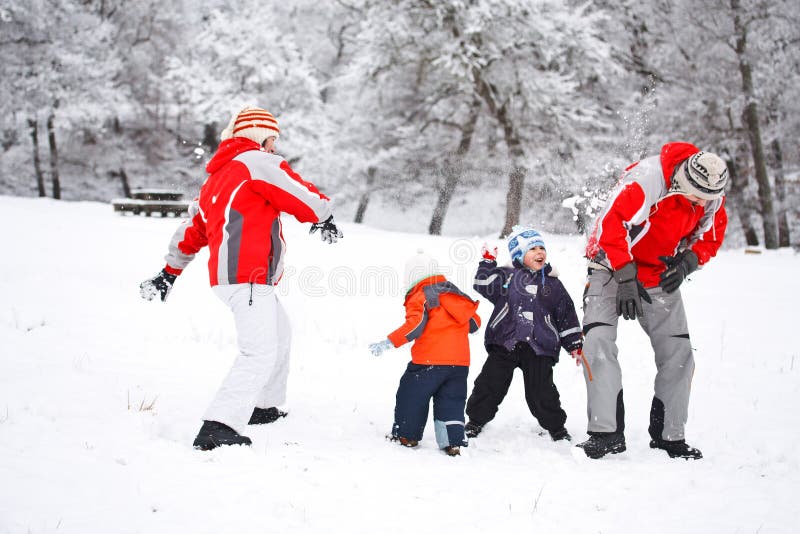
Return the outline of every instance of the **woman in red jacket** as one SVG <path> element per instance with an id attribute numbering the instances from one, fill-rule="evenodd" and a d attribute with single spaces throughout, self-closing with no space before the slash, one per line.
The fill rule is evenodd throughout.
<path id="1" fill-rule="evenodd" d="M 478 305 L 441 274 L 435 260 L 421 251 L 407 262 L 405 270 L 405 286 L 408 291 L 405 298 L 406 320 L 403 325 L 388 335 L 388 339 L 369 345 L 373 355 L 378 356 L 387 349 L 413 341 L 411 361 L 402 377 L 396 395 L 395 417 L 390 439 L 408 447 L 415 447 L 422 437 L 432 398 L 433 402 L 434 429 L 439 447 L 451 456 L 459 455 L 461 446 L 467 446 L 464 431 L 464 410 L 467 393 L 467 379 L 470 361 L 468 334 L 477 331 L 480 325 L 480 319 L 476 312 Z"/>
<path id="2" fill-rule="evenodd" d="M 165 301 L 177 277 L 203 247 L 208 246 L 210 254 L 208 265 L 210 283 L 215 293 L 233 312 L 237 330 L 238 356 L 203 417 L 203 424 L 194 442 L 194 448 L 209 450 L 222 445 L 251 445 L 251 440 L 242 434 L 248 425 L 269 423 L 287 414 L 276 407 L 285 402 L 290 348 L 290 324 L 274 290 L 283 273 L 283 258 L 285 247 L 280 218 L 281 213 L 291 214 L 301 222 L 313 223 L 311 231 L 321 230 L 322 240 L 335 243 L 342 235 L 333 222 L 331 202 L 313 184 L 303 181 L 275 151 L 274 146 L 280 132 L 276 119 L 264 109 L 248 107 L 234 115 L 222 134 L 219 148 L 206 167 L 209 174 L 189 212 L 191 217 L 182 223 L 171 240 L 164 269 L 155 277 L 142 283 L 140 287 L 142 297 L 150 301 L 157 295 Z"/>

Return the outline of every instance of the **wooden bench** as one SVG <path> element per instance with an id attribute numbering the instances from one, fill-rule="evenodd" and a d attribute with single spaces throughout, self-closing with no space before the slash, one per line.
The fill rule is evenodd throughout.
<path id="1" fill-rule="evenodd" d="M 115 212 L 126 213 L 132 213 L 135 215 L 143 214 L 148 217 L 155 213 L 159 213 L 163 218 L 171 215 L 178 217 L 188 213 L 188 209 L 190 202 L 182 200 L 183 194 L 179 192 L 170 190 L 135 190 L 131 192 L 131 198 L 124 198 L 112 199 L 111 202 Z"/>
<path id="2" fill-rule="evenodd" d="M 183 193 L 171 190 L 133 190 L 131 193 L 131 198 L 139 200 L 158 201 L 178 201 L 183 199 Z"/>

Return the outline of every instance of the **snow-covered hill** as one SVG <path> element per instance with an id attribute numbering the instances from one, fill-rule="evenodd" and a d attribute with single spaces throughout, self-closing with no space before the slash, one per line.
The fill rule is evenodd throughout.
<path id="1" fill-rule="evenodd" d="M 250 431 L 253 447 L 199 452 L 190 448 L 202 414 L 235 354 L 234 328 L 229 313 L 208 288 L 203 255 L 180 277 L 167 303 L 141 301 L 137 284 L 160 270 L 166 246 L 177 220 L 116 216 L 108 205 L 0 197 L 0 227 L 4 229 L 0 267 L 0 533 L 91 533 L 376 532 L 775 533 L 796 532 L 800 478 L 797 439 L 800 434 L 800 350 L 794 338 L 800 292 L 800 257 L 789 250 L 751 255 L 727 249 L 684 288 L 697 362 L 687 438 L 707 456 L 699 462 L 676 461 L 648 448 L 647 426 L 654 366 L 647 338 L 629 321 L 620 330 L 626 405 L 628 453 L 590 462 L 567 444 L 550 442 L 527 411 L 519 375 L 494 422 L 456 459 L 438 452 L 430 424 L 420 449 L 408 450 L 384 441 L 391 426 L 396 385 L 409 356 L 407 347 L 373 359 L 365 347 L 403 322 L 400 274 L 404 260 L 420 246 L 451 268 L 451 279 L 469 292 L 478 248 L 487 237 L 441 238 L 385 231 L 344 223 L 345 240 L 325 246 L 292 219 L 285 219 L 288 270 L 280 291 L 295 328 L 287 419 Z M 581 373 L 566 357 L 555 370 L 574 442 L 585 439 L 585 389 Z M 579 303 L 585 274 L 579 238 L 546 236 L 550 258 L 575 301 Z M 474 337 L 470 387 L 485 358 L 481 334 Z M 484 300 L 479 310 L 485 320 L 492 309 Z"/>

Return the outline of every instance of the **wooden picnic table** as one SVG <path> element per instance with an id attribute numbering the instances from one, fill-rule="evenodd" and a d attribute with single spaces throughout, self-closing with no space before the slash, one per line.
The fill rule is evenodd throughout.
<path id="1" fill-rule="evenodd" d="M 155 213 L 157 213 L 164 217 L 171 215 L 178 217 L 188 213 L 188 209 L 190 202 L 182 200 L 183 193 L 172 190 L 161 190 L 155 189 L 149 190 L 139 189 L 131 192 L 131 198 L 122 198 L 112 199 L 111 202 L 115 212 L 126 213 L 132 213 L 135 215 L 143 214 L 148 217 Z"/>
<path id="2" fill-rule="evenodd" d="M 131 191 L 131 197 L 134 199 L 152 201 L 178 201 L 182 199 L 184 193 L 172 190 L 161 190 L 157 189 L 147 190 L 139 189 Z"/>

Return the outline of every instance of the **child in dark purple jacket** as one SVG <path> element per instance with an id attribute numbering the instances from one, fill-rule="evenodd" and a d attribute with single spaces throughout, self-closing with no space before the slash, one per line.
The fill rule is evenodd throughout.
<path id="1" fill-rule="evenodd" d="M 520 368 L 523 372 L 526 401 L 531 412 L 554 441 L 572 439 L 565 428 L 566 414 L 561 406 L 559 393 L 553 381 L 553 370 L 561 347 L 568 351 L 580 365 L 582 353 L 582 338 L 580 325 L 573 302 L 551 266 L 546 261 L 547 255 L 543 239 L 537 231 L 530 228 L 516 227 L 509 238 L 508 247 L 514 267 L 498 267 L 495 256 L 484 247 L 484 253 L 476 274 L 474 289 L 495 305 L 485 332 L 485 347 L 489 355 L 475 383 L 465 410 L 470 419 L 464 428 L 468 437 L 476 437 L 485 425 L 494 418 L 498 408 L 508 391 L 515 369 Z"/>

